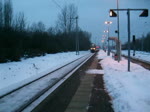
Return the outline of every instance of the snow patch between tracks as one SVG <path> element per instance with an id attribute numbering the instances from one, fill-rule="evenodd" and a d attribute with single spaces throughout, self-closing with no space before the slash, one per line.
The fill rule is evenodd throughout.
<path id="1" fill-rule="evenodd" d="M 85 72 L 88 74 L 104 74 L 104 70 L 94 69 L 90 69 Z"/>

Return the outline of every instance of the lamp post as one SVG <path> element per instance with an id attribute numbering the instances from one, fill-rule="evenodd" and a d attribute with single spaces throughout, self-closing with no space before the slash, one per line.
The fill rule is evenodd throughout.
<path id="1" fill-rule="evenodd" d="M 120 36 L 119 23 L 119 9 L 118 11 L 119 7 L 119 0 L 117 0 L 117 30 L 118 38 L 118 42 L 119 42 Z M 121 45 L 120 47 L 120 51 L 116 54 L 118 54 L 118 63 L 121 59 Z M 120 43 L 118 43 L 118 44 L 119 44 Z"/>
<path id="2" fill-rule="evenodd" d="M 130 71 L 130 36 L 131 32 L 130 31 L 130 11 L 144 11 L 138 16 L 141 17 L 148 17 L 148 9 L 110 9 L 110 17 L 115 17 L 118 15 L 113 11 L 127 11 L 128 25 L 128 71 Z"/>
<path id="3" fill-rule="evenodd" d="M 108 47 L 107 43 L 108 41 L 107 42 L 108 38 L 108 30 L 105 30 L 104 33 L 107 33 L 107 37 L 105 34 L 106 39 L 105 37 L 106 40 L 105 43 L 106 46 L 105 47 L 105 53 L 106 51 L 106 50 Z"/>
<path id="4" fill-rule="evenodd" d="M 108 26 L 108 31 L 107 29 L 108 37 L 108 41 L 107 39 L 108 43 L 108 50 L 107 55 L 110 56 L 110 52 L 109 39 L 109 27 L 111 23 L 112 25 L 112 21 L 105 21 L 105 24 L 109 25 Z"/>
<path id="5" fill-rule="evenodd" d="M 106 35 L 102 35 L 102 40 L 103 46 L 103 50 L 105 50 L 106 40 L 105 42 L 106 38 Z"/>
<path id="6" fill-rule="evenodd" d="M 79 55 L 79 42 L 78 29 L 78 16 L 74 17 L 76 18 L 70 18 L 70 20 L 71 22 L 71 19 L 75 19 L 76 21 L 76 55 Z"/>
<path id="7" fill-rule="evenodd" d="M 119 7 L 119 1 L 117 0 L 117 25 L 118 33 L 117 31 L 118 35 L 118 41 L 119 39 L 119 33 L 120 35 L 119 28 L 119 9 L 118 11 Z"/>
<path id="8" fill-rule="evenodd" d="M 101 40 L 102 45 L 102 49 L 104 49 L 104 39 Z"/>

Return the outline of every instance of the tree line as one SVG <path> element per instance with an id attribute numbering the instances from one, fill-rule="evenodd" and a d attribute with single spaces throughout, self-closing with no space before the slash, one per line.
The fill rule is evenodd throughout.
<path id="1" fill-rule="evenodd" d="M 132 51 L 134 49 L 140 51 L 150 52 L 150 33 L 148 33 L 145 37 L 143 34 L 142 38 L 137 38 L 139 39 L 132 40 L 132 42 L 130 43 Z M 128 43 L 126 43 L 123 45 L 126 50 L 128 47 Z"/>
<path id="2" fill-rule="evenodd" d="M 55 53 L 60 52 L 75 51 L 76 46 L 75 48 L 76 34 L 77 36 L 76 30 L 76 26 L 75 21 L 73 18 L 77 16 L 77 8 L 72 4 L 63 7 L 58 17 L 57 23 L 55 27 L 52 27 L 46 28 L 43 22 L 33 23 L 32 25 L 28 25 L 28 23 L 23 12 L 21 12 L 14 16 L 12 4 L 11 0 L 5 0 L 4 3 L 0 0 L 0 63 L 5 62 L 14 61 L 18 61 L 22 58 L 27 58 L 31 57 L 44 55 L 48 53 Z M 90 33 L 82 30 L 83 29 L 78 28 L 78 33 L 80 44 L 80 50 L 88 50 L 91 43 L 90 41 L 91 35 Z"/>

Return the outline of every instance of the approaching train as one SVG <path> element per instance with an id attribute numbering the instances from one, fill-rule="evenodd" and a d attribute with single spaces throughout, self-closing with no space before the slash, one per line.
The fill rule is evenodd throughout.
<path id="1" fill-rule="evenodd" d="M 95 44 L 91 44 L 90 50 L 92 54 L 93 53 L 98 52 L 100 48 L 100 46 L 96 46 Z"/>

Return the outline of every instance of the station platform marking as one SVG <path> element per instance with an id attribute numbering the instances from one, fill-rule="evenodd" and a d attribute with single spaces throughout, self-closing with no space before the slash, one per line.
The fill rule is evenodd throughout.
<path id="1" fill-rule="evenodd" d="M 87 109 L 89 102 L 91 94 L 93 83 L 93 79 L 94 81 L 95 74 L 92 75 L 88 73 L 87 74 L 85 70 L 85 75 L 83 79 L 82 77 L 81 83 L 78 89 L 72 99 L 70 103 L 65 112 L 86 112 L 87 110 Z M 96 57 L 95 57 L 93 61 L 88 69 L 96 69 L 97 67 L 98 61 Z"/>

